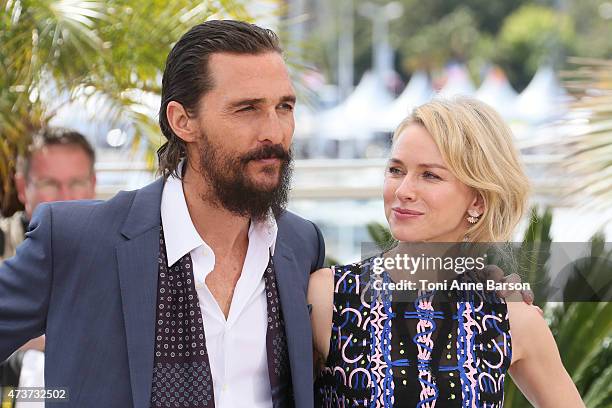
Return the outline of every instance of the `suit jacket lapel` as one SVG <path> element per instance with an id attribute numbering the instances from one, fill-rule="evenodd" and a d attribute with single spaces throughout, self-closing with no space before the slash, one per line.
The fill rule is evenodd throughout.
<path id="1" fill-rule="evenodd" d="M 292 379 L 295 397 L 296 407 L 313 407 L 313 393 L 312 338 L 309 315 L 307 307 L 305 291 L 297 284 L 297 277 L 300 272 L 292 249 L 283 243 L 277 241 L 277 248 L 274 257 L 275 268 L 288 345 Z"/>
<path id="2" fill-rule="evenodd" d="M 122 231 L 127 240 L 119 244 L 116 249 L 119 277 L 126 334 L 129 366 L 134 408 L 146 408 L 150 406 L 154 353 L 159 245 L 161 219 L 160 208 L 163 180 L 160 180 L 138 191 L 135 196 Z"/>

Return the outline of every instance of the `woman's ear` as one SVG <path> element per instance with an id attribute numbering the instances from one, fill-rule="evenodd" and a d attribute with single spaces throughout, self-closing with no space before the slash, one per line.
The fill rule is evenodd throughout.
<path id="1" fill-rule="evenodd" d="M 485 209 L 485 206 L 484 199 L 480 193 L 479 192 L 475 192 L 475 196 L 473 200 L 468 208 L 468 212 L 470 212 L 476 216 L 480 216 L 484 213 Z"/>
<path id="2" fill-rule="evenodd" d="M 182 140 L 187 143 L 195 141 L 198 138 L 197 125 L 195 118 L 191 117 L 182 105 L 178 102 L 174 101 L 170 101 L 166 108 L 166 114 L 168 122 L 174 133 Z"/>

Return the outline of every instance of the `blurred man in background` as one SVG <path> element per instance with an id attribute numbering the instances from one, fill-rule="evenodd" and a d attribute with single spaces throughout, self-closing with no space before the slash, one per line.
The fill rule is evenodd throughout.
<path id="1" fill-rule="evenodd" d="M 30 219 L 38 204 L 45 202 L 85 199 L 93 199 L 95 195 L 96 176 L 94 171 L 95 153 L 92 147 L 83 135 L 75 131 L 62 128 L 45 128 L 33 136 L 33 140 L 25 155 L 19 158 L 15 180 L 19 201 L 23 204 L 25 209 L 8 218 L 0 219 L 0 262 L 13 256 L 16 248 L 24 239 Z M 44 358 L 42 354 L 45 344 L 44 335 L 28 342 L 5 362 L 0 364 L 0 387 L 31 386 L 43 386 Z M 1 401 L 9 407 L 5 394 Z M 38 352 L 26 353 L 30 349 Z"/>
<path id="2" fill-rule="evenodd" d="M 95 153 L 92 147 L 83 135 L 75 131 L 61 128 L 45 128 L 34 135 L 32 143 L 24 156 L 19 158 L 15 178 L 19 201 L 24 205 L 25 211 L 15 213 L 12 217 L 0 220 L 0 261 L 15 255 L 15 248 L 23 241 L 25 232 L 30 219 L 37 205 L 44 202 L 73 200 L 94 198 L 96 179 L 94 169 Z"/>

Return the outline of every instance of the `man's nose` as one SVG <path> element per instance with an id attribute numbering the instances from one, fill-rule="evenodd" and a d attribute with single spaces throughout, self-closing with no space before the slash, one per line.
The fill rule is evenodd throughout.
<path id="1" fill-rule="evenodd" d="M 275 109 L 267 114 L 259 136 L 259 141 L 262 142 L 268 141 L 274 144 L 279 144 L 283 142 L 284 138 L 284 131 L 282 121 Z"/>
<path id="2" fill-rule="evenodd" d="M 59 189 L 57 197 L 57 201 L 63 201 L 74 200 L 75 198 L 74 192 L 72 188 L 68 185 L 61 185 L 60 189 Z"/>

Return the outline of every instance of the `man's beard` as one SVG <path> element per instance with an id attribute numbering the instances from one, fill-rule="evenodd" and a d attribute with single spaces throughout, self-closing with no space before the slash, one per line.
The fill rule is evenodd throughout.
<path id="1" fill-rule="evenodd" d="M 211 188 L 211 194 L 201 197 L 205 200 L 223 208 L 239 216 L 249 217 L 256 222 L 265 219 L 271 210 L 276 219 L 286 207 L 290 185 L 292 169 L 292 159 L 291 150 L 285 150 L 280 144 L 272 145 L 266 145 L 239 156 L 231 156 L 212 144 L 205 134 L 202 134 L 202 143 L 200 149 L 200 171 Z M 277 157 L 280 161 L 279 177 L 277 185 L 270 188 L 265 188 L 257 185 L 249 177 L 247 171 L 248 164 L 253 160 L 259 160 Z M 272 165 L 268 168 L 264 167 L 261 171 L 265 173 L 276 173 L 276 169 L 272 169 Z"/>

